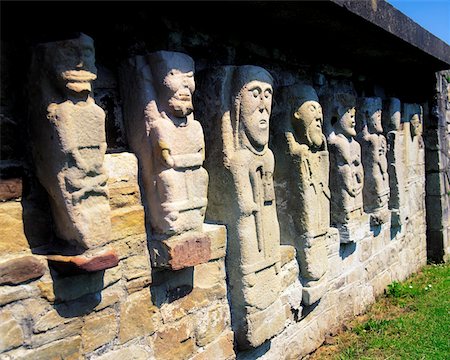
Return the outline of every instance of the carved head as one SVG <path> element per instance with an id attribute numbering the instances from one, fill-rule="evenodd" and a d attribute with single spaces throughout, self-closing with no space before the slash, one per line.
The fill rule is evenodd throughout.
<path id="1" fill-rule="evenodd" d="M 382 114 L 383 126 L 384 130 L 389 131 L 396 130 L 400 130 L 401 118 L 401 104 L 399 99 L 395 98 L 389 98 L 385 103 L 385 107 Z"/>
<path id="2" fill-rule="evenodd" d="M 356 100 L 354 96 L 350 94 L 342 93 L 341 94 L 337 94 L 336 99 L 335 110 L 334 129 L 337 134 L 341 133 L 348 137 L 352 137 L 356 136 L 356 132 L 355 128 L 356 124 L 355 118 L 356 112 L 355 106 Z"/>
<path id="3" fill-rule="evenodd" d="M 413 137 L 422 135 L 422 127 L 421 114 L 417 113 L 413 114 L 410 120 L 410 128 L 411 136 Z"/>
<path id="4" fill-rule="evenodd" d="M 322 108 L 314 88 L 308 85 L 295 88 L 296 104 L 296 109 L 291 120 L 295 132 L 299 140 L 311 147 L 320 148 L 325 140 L 322 132 L 323 120 Z"/>
<path id="5" fill-rule="evenodd" d="M 95 54 L 94 43 L 92 38 L 84 34 L 80 34 L 77 38 L 67 40 L 45 43 L 40 45 L 43 52 L 44 64 L 41 65 L 45 67 L 50 77 L 54 77 L 57 83 L 62 89 L 71 91 L 77 93 L 92 92 L 91 82 L 96 79 Z"/>
<path id="6" fill-rule="evenodd" d="M 250 146 L 257 151 L 262 151 L 269 141 L 269 120 L 271 112 L 273 88 L 272 89 L 273 79 L 265 69 L 255 66 L 245 65 L 247 66 L 241 66 L 236 69 L 234 80 L 234 86 L 236 117 L 237 124 L 236 129 L 240 142 L 246 146 Z"/>
<path id="7" fill-rule="evenodd" d="M 149 62 L 151 66 L 154 80 L 154 84 L 158 94 L 158 107 L 163 110 L 176 117 L 185 117 L 193 112 L 192 96 L 195 90 L 194 73 L 194 60 L 185 54 L 177 52 L 159 51 L 148 55 Z"/>
<path id="8" fill-rule="evenodd" d="M 382 113 L 382 102 L 380 98 L 376 97 L 368 97 L 366 98 L 362 98 L 360 104 L 359 102 L 361 114 L 366 118 L 364 120 L 367 125 L 367 131 L 372 134 L 378 134 L 383 132 L 381 115 Z"/>

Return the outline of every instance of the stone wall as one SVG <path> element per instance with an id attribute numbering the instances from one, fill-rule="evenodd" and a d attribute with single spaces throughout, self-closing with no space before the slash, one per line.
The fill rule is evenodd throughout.
<path id="1" fill-rule="evenodd" d="M 347 319 L 363 312 L 391 282 L 405 279 L 426 264 L 427 255 L 435 258 L 450 253 L 448 239 L 448 74 L 442 72 L 434 103 L 421 92 L 414 96 L 410 87 L 389 77 L 379 78 L 354 64 L 312 63 L 289 49 L 276 47 L 276 38 L 268 37 L 269 45 L 255 39 L 240 41 L 237 27 L 228 37 L 194 26 L 182 19 L 148 23 L 152 30 L 164 25 L 153 39 L 136 40 L 140 25 L 129 22 L 114 29 L 120 40 L 110 48 L 104 29 L 94 27 L 95 67 L 92 62 L 93 50 L 84 55 L 92 64 L 82 73 L 65 73 L 62 82 L 47 75 L 60 63 L 69 71 L 80 65 L 70 60 L 75 54 L 60 49 L 94 48 L 88 37 L 59 39 L 45 46 L 61 57 L 34 68 L 31 60 L 35 47 L 14 48 L 12 40 L 2 43 L 0 226 L 0 353 L 1 359 L 257 359 L 297 359 L 312 352 Z M 164 102 L 164 86 L 170 88 L 177 78 L 189 84 L 180 98 Z M 166 128 L 161 118 L 186 128 L 197 123 L 188 137 Z M 29 65 L 30 83 L 20 83 L 15 61 Z M 61 225 L 55 205 L 73 218 L 71 230 Z M 193 111 L 180 105 L 172 115 L 174 100 L 191 98 Z M 92 112 L 73 111 L 71 104 L 91 105 Z M 105 134 L 88 130 L 93 123 L 104 124 Z M 256 128 L 251 125 L 254 114 L 265 114 Z M 209 178 L 206 213 L 202 198 Z M 65 141 L 58 142 L 48 135 L 46 118 L 53 135 Z M 74 203 L 73 194 L 88 188 Z M 52 190 L 60 189 L 60 206 Z M 75 22 L 77 31 L 90 29 Z M 91 210 L 101 203 L 101 215 Z M 422 141 L 421 124 L 426 129 Z"/>

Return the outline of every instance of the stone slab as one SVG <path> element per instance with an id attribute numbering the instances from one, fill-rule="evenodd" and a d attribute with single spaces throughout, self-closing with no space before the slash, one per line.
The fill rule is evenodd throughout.
<path id="1" fill-rule="evenodd" d="M 11 285 L 16 285 L 23 282 L 41 277 L 45 273 L 46 269 L 44 265 L 40 260 L 35 257 L 31 256 L 25 256 L 5 261 L 7 262 L 0 263 L 0 285 L 6 284 Z"/>
<path id="2" fill-rule="evenodd" d="M 22 179 L 18 178 L 13 178 L 15 179 L 6 179 L 4 180 L 0 179 L 0 201 L 6 201 L 19 198 L 22 196 Z"/>

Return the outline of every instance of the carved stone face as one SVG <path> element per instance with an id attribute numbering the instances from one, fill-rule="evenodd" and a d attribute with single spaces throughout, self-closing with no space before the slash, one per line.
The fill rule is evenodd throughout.
<path id="1" fill-rule="evenodd" d="M 371 133 L 382 133 L 383 131 L 381 119 L 381 110 L 379 109 L 377 110 L 371 114 L 369 113 L 368 119 L 367 121 L 368 131 Z"/>
<path id="2" fill-rule="evenodd" d="M 308 141 L 310 146 L 313 145 L 317 147 L 322 146 L 323 140 L 323 135 L 322 131 L 323 119 L 322 108 L 320 104 L 315 101 L 311 100 L 303 103 L 294 114 L 295 122 L 293 125 L 296 132 L 298 136 L 302 136 L 299 134 L 305 133 L 307 141 Z"/>
<path id="3" fill-rule="evenodd" d="M 356 124 L 355 117 L 356 112 L 355 108 L 348 108 L 341 116 L 339 120 L 339 125 L 344 135 L 350 137 L 356 136 L 356 132 L 355 128 Z"/>
<path id="4" fill-rule="evenodd" d="M 54 73 L 58 82 L 65 88 L 78 93 L 92 91 L 91 82 L 96 79 L 95 54 L 94 46 L 92 38 L 82 34 L 79 38 L 63 41 L 59 41 L 47 46 L 47 65 L 50 71 Z"/>
<path id="5" fill-rule="evenodd" d="M 163 101 L 167 101 L 170 110 L 175 117 L 185 117 L 193 112 L 192 94 L 194 93 L 195 89 L 194 75 L 193 71 L 185 72 L 175 69 L 173 69 L 168 72 L 163 81 L 164 86 L 162 86 L 160 96 Z"/>
<path id="6" fill-rule="evenodd" d="M 421 136 L 422 134 L 422 126 L 419 114 L 414 114 L 411 119 L 410 122 L 411 135 L 414 137 L 417 136 Z"/>
<path id="7" fill-rule="evenodd" d="M 247 137 L 252 146 L 259 151 L 269 142 L 269 120 L 271 112 L 272 96 L 272 86 L 268 83 L 260 81 L 252 81 L 244 85 L 241 91 L 240 115 L 239 118 Z"/>

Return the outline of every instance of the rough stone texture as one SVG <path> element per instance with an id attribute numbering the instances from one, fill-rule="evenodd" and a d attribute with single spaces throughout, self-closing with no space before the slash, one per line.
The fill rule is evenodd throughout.
<path id="1" fill-rule="evenodd" d="M 20 202 L 10 201 L 11 202 L 0 203 L 0 254 L 14 253 L 19 252 L 28 251 L 30 247 L 24 232 L 23 217 L 23 210 Z"/>
<path id="2" fill-rule="evenodd" d="M 105 113 L 95 102 L 91 95 L 91 82 L 96 79 L 94 47 L 92 38 L 82 34 L 74 39 L 44 43 L 37 46 L 33 55 L 31 70 L 31 133 L 35 166 L 38 178 L 48 194 L 57 236 L 65 246 L 69 245 L 82 250 L 91 250 L 108 242 L 110 234 L 110 209 L 106 185 L 107 176 L 103 167 L 103 162 L 106 149 L 106 140 L 104 127 Z"/>
<path id="3" fill-rule="evenodd" d="M 313 87 L 308 85 L 297 85 L 281 89 L 280 103 L 285 104 L 285 113 L 273 123 L 275 135 L 274 143 L 277 167 L 275 171 L 278 214 L 283 242 L 293 244 L 296 248 L 299 259 L 304 286 L 303 290 L 305 294 L 304 303 L 310 305 L 320 299 L 326 289 L 324 284 L 328 267 L 328 262 L 325 238 L 330 226 L 329 156 L 326 139 L 322 132 L 323 124 L 322 108 L 317 95 Z M 308 295 L 312 292 L 316 294 L 312 297 Z"/>
<path id="4" fill-rule="evenodd" d="M 136 345 L 131 345 L 130 347 L 122 349 L 112 351 L 98 357 L 95 357 L 92 359 L 99 360 L 147 360 L 151 358 L 149 352 L 144 348 L 140 346 Z"/>
<path id="5" fill-rule="evenodd" d="M 0 179 L 0 201 L 8 201 L 8 200 L 20 198 L 22 195 L 22 179 L 18 178 L 13 178 L 15 179 L 6 179 L 4 180 Z"/>
<path id="6" fill-rule="evenodd" d="M 83 351 L 87 353 L 92 351 L 114 339 L 116 334 L 117 326 L 117 321 L 115 312 L 111 309 L 109 310 L 105 310 L 99 313 L 94 313 L 86 317 L 82 330 L 82 335 Z"/>
<path id="7" fill-rule="evenodd" d="M 370 214 L 370 221 L 372 226 L 378 226 L 387 222 L 390 215 L 388 209 L 389 194 L 390 194 L 387 157 L 387 142 L 383 132 L 381 116 L 382 112 L 382 102 L 381 98 L 374 97 L 372 98 L 360 98 L 358 102 L 358 123 L 359 127 L 357 139 L 361 146 L 362 154 L 362 161 L 364 169 L 364 180 L 363 195 L 364 211 Z"/>
<path id="8" fill-rule="evenodd" d="M 19 323 L 15 320 L 10 312 L 4 311 L 0 313 L 0 352 L 4 352 L 13 348 L 21 346 L 24 339 L 24 335 Z"/>
<path id="9" fill-rule="evenodd" d="M 233 334 L 231 331 L 227 331 L 210 344 L 200 352 L 193 357 L 192 360 L 200 360 L 219 359 L 228 360 L 235 359 L 235 353 L 233 347 Z"/>
<path id="10" fill-rule="evenodd" d="M 23 257 L 15 258 L 5 262 L 0 263 L 0 285 L 6 284 L 11 285 L 16 285 L 23 282 L 41 277 L 45 273 L 46 269 L 42 261 L 35 257 L 29 256 L 25 256 Z"/>
<path id="11" fill-rule="evenodd" d="M 124 343 L 132 339 L 154 333 L 156 331 L 159 318 L 159 314 L 156 307 L 152 303 L 149 289 L 145 289 L 141 291 L 131 294 L 126 301 L 121 304 L 120 319 L 120 324 L 119 339 L 120 343 Z"/>
<path id="12" fill-rule="evenodd" d="M 207 220 L 228 224 L 228 241 L 226 263 L 229 281 L 229 290 L 234 321 L 233 325 L 239 348 L 255 347 L 276 334 L 283 328 L 284 322 L 279 315 L 281 311 L 281 305 L 276 300 L 279 294 L 280 281 L 277 275 L 280 265 L 280 240 L 273 184 L 274 156 L 268 147 L 269 135 L 269 122 L 272 104 L 273 82 L 271 75 L 264 69 L 254 66 L 225 66 L 204 74 L 199 85 L 201 92 L 199 98 L 203 112 L 200 117 L 204 127 L 208 151 L 205 164 L 210 175 L 209 202 L 207 213 Z M 272 317 L 277 318 L 269 329 L 264 323 Z M 259 304 L 261 294 L 264 294 L 264 305 Z M 273 307 L 272 312 L 267 310 L 268 305 Z"/>

